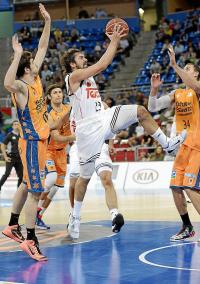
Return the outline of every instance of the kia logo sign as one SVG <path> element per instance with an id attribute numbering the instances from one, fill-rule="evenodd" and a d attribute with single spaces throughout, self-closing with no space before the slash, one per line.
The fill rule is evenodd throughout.
<path id="1" fill-rule="evenodd" d="M 136 171 L 133 175 L 133 179 L 136 183 L 143 184 L 148 184 L 152 183 L 157 180 L 159 175 L 157 171 L 153 169 L 143 169 Z"/>

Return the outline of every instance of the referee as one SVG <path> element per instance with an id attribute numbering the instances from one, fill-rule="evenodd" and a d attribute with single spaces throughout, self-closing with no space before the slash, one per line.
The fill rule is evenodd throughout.
<path id="1" fill-rule="evenodd" d="M 0 182 L 0 190 L 1 192 L 1 188 L 9 176 L 13 167 L 15 168 L 16 173 L 18 177 L 18 186 L 21 184 L 23 176 L 23 168 L 19 153 L 18 147 L 19 133 L 19 124 L 17 120 L 16 120 L 12 122 L 12 130 L 5 138 L 2 144 L 1 143 L 1 148 L 4 158 L 6 162 L 6 169 L 4 175 L 1 177 Z"/>

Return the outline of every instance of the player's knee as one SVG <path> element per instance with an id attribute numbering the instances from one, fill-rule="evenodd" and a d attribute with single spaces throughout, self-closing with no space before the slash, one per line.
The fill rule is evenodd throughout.
<path id="1" fill-rule="evenodd" d="M 82 188 L 86 188 L 90 180 L 90 178 L 79 177 L 79 178 L 75 186 L 76 189 Z"/>
<path id="2" fill-rule="evenodd" d="M 102 183 L 105 188 L 106 189 L 112 186 L 112 180 L 110 174 L 103 174 L 100 176 L 101 180 Z"/>
<path id="3" fill-rule="evenodd" d="M 138 106 L 137 111 L 138 120 L 140 121 L 146 119 L 149 115 L 149 113 L 144 106 Z"/>
<path id="4" fill-rule="evenodd" d="M 51 172 L 47 174 L 45 181 L 45 191 L 48 192 L 55 183 L 57 178 L 57 173 L 55 172 Z"/>

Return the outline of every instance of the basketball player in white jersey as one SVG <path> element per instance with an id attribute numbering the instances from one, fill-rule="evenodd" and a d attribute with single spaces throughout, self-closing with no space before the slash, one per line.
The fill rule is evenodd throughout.
<path id="1" fill-rule="evenodd" d="M 100 157 L 96 159 L 95 165 L 95 169 L 97 174 L 98 175 L 105 190 L 106 203 L 111 215 L 112 223 L 112 231 L 118 233 L 124 224 L 124 220 L 123 215 L 118 212 L 118 204 L 116 192 L 112 180 L 112 171 L 113 167 L 109 152 L 110 145 L 110 141 L 106 141 L 103 145 L 101 150 Z M 71 224 L 71 216 L 73 215 L 74 199 L 75 186 L 79 176 L 80 176 L 80 169 L 79 162 L 78 149 L 75 141 L 71 148 L 69 153 L 70 159 L 70 176 L 69 193 L 69 197 L 72 210 L 69 219 L 69 225 Z M 71 122 L 70 120 L 71 128 L 71 132 L 75 134 L 76 124 L 73 112 L 71 114 Z M 104 103 L 104 109 L 109 107 Z M 68 225 L 69 229 L 70 231 L 70 228 Z"/>
<path id="2" fill-rule="evenodd" d="M 76 239 L 79 237 L 80 217 L 81 206 L 86 192 L 87 186 L 96 166 L 96 161 L 100 156 L 101 150 L 105 140 L 112 138 L 115 133 L 137 122 L 142 125 L 147 133 L 160 143 L 164 150 L 170 153 L 174 151 L 178 145 L 184 141 L 184 135 L 180 135 L 170 139 L 166 136 L 158 126 L 149 113 L 143 106 L 133 105 L 125 105 L 112 107 L 105 110 L 102 103 L 100 95 L 93 77 L 107 68 L 112 61 L 116 53 L 120 40 L 124 36 L 124 31 L 117 24 L 112 35 L 107 35 L 110 39 L 110 43 L 106 51 L 97 63 L 87 68 L 87 60 L 82 52 L 77 49 L 71 49 L 62 57 L 62 63 L 67 75 L 65 79 L 67 91 L 75 115 L 76 125 L 76 135 L 80 166 L 80 176 L 76 184 L 75 191 L 75 197 L 72 221 L 69 225 L 69 232 L 72 238 Z M 116 219 L 115 227 L 118 227 L 118 220 Z"/>

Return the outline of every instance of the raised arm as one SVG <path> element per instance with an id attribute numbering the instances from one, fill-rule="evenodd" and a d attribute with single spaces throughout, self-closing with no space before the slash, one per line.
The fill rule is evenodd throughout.
<path id="1" fill-rule="evenodd" d="M 199 81 L 194 77 L 190 75 L 187 71 L 179 67 L 176 62 L 175 55 L 172 45 L 170 45 L 168 49 L 168 54 L 170 58 L 170 64 L 185 84 L 188 87 L 192 89 L 200 96 L 200 81 Z"/>
<path id="2" fill-rule="evenodd" d="M 125 30 L 120 28 L 122 27 L 118 25 L 116 25 L 114 29 L 114 31 L 112 35 L 107 35 L 110 39 L 111 40 L 109 45 L 105 53 L 104 54 L 97 63 L 87 68 L 75 70 L 70 76 L 70 87 L 74 84 L 79 83 L 84 80 L 101 72 L 107 68 L 108 66 L 112 61 L 116 53 L 120 40 L 124 35 Z"/>
<path id="3" fill-rule="evenodd" d="M 19 43 L 17 34 L 15 34 L 12 38 L 12 45 L 14 52 L 14 54 L 12 62 L 5 76 L 4 81 L 4 86 L 9 92 L 18 93 L 23 93 L 23 84 L 19 81 L 16 80 L 16 75 L 18 67 L 21 57 L 23 53 L 23 49 L 21 45 L 21 43 Z"/>
<path id="4" fill-rule="evenodd" d="M 174 93 L 171 93 L 163 96 L 159 98 L 157 98 L 159 88 L 162 84 L 162 82 L 160 78 L 160 74 L 156 73 L 151 76 L 151 87 L 150 94 L 148 102 L 148 110 L 151 112 L 156 112 L 169 107 L 174 100 Z"/>
<path id="5" fill-rule="evenodd" d="M 50 33 L 51 25 L 51 19 L 49 14 L 46 10 L 44 6 L 40 3 L 39 6 L 40 11 L 43 18 L 44 18 L 45 22 L 44 28 L 40 39 L 39 41 L 38 50 L 36 54 L 35 58 L 33 62 L 35 65 L 39 73 L 39 70 L 44 60 L 47 50 L 49 42 Z"/>

